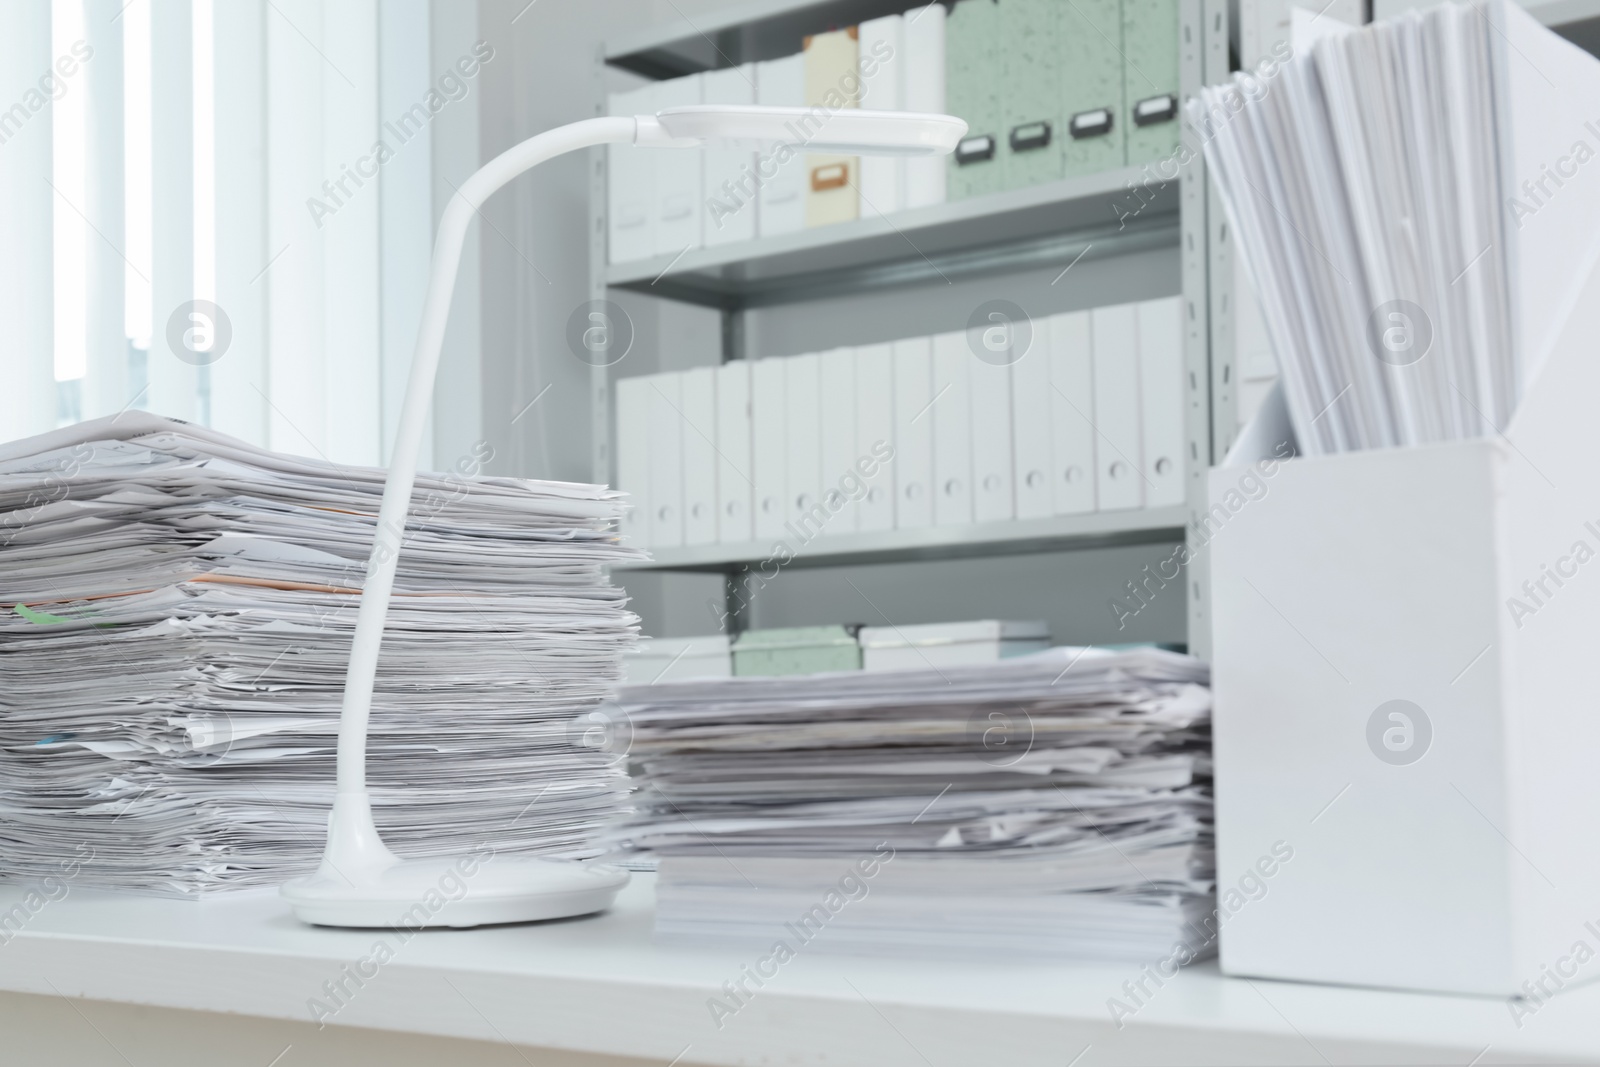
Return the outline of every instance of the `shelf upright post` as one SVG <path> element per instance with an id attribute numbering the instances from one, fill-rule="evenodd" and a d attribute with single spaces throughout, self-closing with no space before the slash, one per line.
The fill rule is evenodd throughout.
<path id="1" fill-rule="evenodd" d="M 746 580 L 748 568 L 742 565 L 730 568 L 724 575 L 724 595 L 725 601 L 724 628 L 730 638 L 750 628 L 752 609 L 750 598 L 752 592 Z M 721 329 L 721 359 L 723 363 L 748 358 L 746 309 L 742 301 L 732 300 L 720 309 Z"/>
<path id="2" fill-rule="evenodd" d="M 589 300 L 602 301 L 608 298 L 607 269 L 609 252 L 608 241 L 607 151 L 605 147 L 588 149 L 589 181 Z M 591 365 L 589 382 L 592 432 L 591 482 L 609 486 L 612 482 L 611 447 L 612 425 L 608 366 Z M 596 47 L 595 59 L 591 67 L 596 117 L 606 113 L 605 76 L 605 47 L 602 43 Z"/>
<path id="3" fill-rule="evenodd" d="M 1187 536 L 1186 590 L 1187 640 L 1190 653 L 1208 659 L 1210 651 L 1210 569 L 1203 544 L 1201 519 L 1208 508 L 1208 473 L 1218 454 L 1215 449 L 1218 393 L 1213 347 L 1213 324 L 1217 310 L 1212 248 L 1214 232 L 1209 220 L 1221 218 L 1221 211 L 1207 178 L 1199 132 L 1184 116 L 1181 121 L 1180 174 L 1181 265 L 1183 293 L 1185 392 L 1185 427 L 1187 446 Z M 1180 0 L 1180 89 L 1186 103 L 1202 86 L 1226 77 L 1228 30 L 1227 0 Z M 1218 44 L 1223 73 L 1216 73 Z"/>

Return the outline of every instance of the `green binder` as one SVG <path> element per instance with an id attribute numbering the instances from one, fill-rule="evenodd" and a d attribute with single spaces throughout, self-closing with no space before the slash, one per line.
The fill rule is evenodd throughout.
<path id="1" fill-rule="evenodd" d="M 1062 69 L 1059 40 L 1061 0 L 1000 0 L 1002 43 L 1001 54 L 1003 125 L 998 151 L 1003 161 L 1003 187 L 1017 188 L 1054 180 L 1062 177 Z"/>
<path id="2" fill-rule="evenodd" d="M 967 121 L 970 131 L 950 158 L 947 199 L 957 200 L 1001 189 L 1003 164 L 999 151 L 1003 118 L 1000 88 L 999 57 L 1001 38 L 999 5 L 993 0 L 960 0 L 949 13 L 946 25 L 946 111 Z"/>
<path id="3" fill-rule="evenodd" d="M 1179 141 L 1178 103 L 1179 97 L 1179 22 L 1178 0 L 1122 0 L 1123 32 L 1126 57 L 1124 87 L 1128 163 L 1132 165 L 1158 161 L 1176 153 Z"/>
<path id="4" fill-rule="evenodd" d="M 1072 0 L 1058 8 L 1062 80 L 1063 148 L 1063 173 L 1068 177 L 1121 168 L 1126 162 L 1126 127 L 1123 88 L 1123 18 L 1120 0 Z"/>
<path id="5" fill-rule="evenodd" d="M 735 676 L 804 674 L 862 669 L 862 656 L 854 628 L 836 625 L 745 631 L 732 644 L 733 672 Z"/>

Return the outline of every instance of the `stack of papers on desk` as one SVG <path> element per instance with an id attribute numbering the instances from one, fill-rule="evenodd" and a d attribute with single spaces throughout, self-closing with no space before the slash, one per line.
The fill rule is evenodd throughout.
<path id="1" fill-rule="evenodd" d="M 1587 165 L 1600 148 L 1592 105 L 1600 91 L 1600 63 L 1506 0 L 1446 5 L 1353 30 L 1308 14 L 1297 15 L 1295 56 L 1276 71 L 1240 72 L 1231 83 L 1203 91 L 1188 105 L 1261 303 L 1281 371 L 1284 398 L 1301 452 L 1313 455 L 1494 436 L 1507 428 L 1523 390 L 1551 348 L 1600 250 L 1600 169 Z"/>
<path id="2" fill-rule="evenodd" d="M 0 447 L 0 868 L 21 881 L 74 869 L 78 884 L 188 895 L 219 887 L 277 883 L 317 863 L 333 793 L 333 761 L 343 684 L 384 472 L 274 455 L 199 427 L 131 412 Z M 376 821 L 388 844 L 403 856 L 455 852 L 480 843 L 500 850 L 579 854 L 626 797 L 623 772 L 571 723 L 611 693 L 637 623 L 600 568 L 639 553 L 619 546 L 612 531 L 624 500 L 603 487 L 497 478 L 426 475 L 417 480 L 380 659 L 368 749 Z"/>
<path id="3" fill-rule="evenodd" d="M 697 681 L 625 688 L 619 697 L 628 727 L 615 735 L 638 784 L 634 813 L 608 835 L 620 848 L 659 856 L 657 931 L 664 936 L 769 943 L 805 914 L 828 916 L 817 943 L 847 950 L 1015 952 L 1056 956 L 1148 958 L 1206 938 L 1197 934 L 1213 891 L 1207 668 L 1191 657 L 1151 648 L 1118 651 L 1062 647 L 990 664 L 916 670 Z"/>

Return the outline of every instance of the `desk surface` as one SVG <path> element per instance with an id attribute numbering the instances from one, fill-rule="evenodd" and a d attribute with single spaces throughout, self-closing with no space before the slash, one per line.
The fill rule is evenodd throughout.
<path id="1" fill-rule="evenodd" d="M 78 890 L 36 909 L 15 933 L 19 888 L 0 888 L 0 989 L 424 1033 L 695 1063 L 962 1067 L 977 1063 L 1087 1067 L 1112 1063 L 1490 1063 L 1542 1059 L 1600 1062 L 1600 985 L 1569 989 L 1517 1025 L 1504 1001 L 1224 978 L 1212 962 L 1188 968 L 1158 989 L 1118 1028 L 1107 1005 L 1139 971 L 1128 964 L 905 961 L 829 953 L 823 932 L 732 1014 L 713 1010 L 713 996 L 733 1007 L 721 988 L 766 954 L 762 949 L 683 948 L 651 942 L 653 877 L 637 875 L 612 912 L 596 918 L 516 927 L 422 932 L 405 941 L 392 932 L 315 929 L 298 924 L 275 894 L 254 893 L 201 902 L 144 899 Z"/>

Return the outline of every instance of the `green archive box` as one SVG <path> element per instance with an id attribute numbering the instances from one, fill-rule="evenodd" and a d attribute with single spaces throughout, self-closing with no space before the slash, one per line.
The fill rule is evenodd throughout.
<path id="1" fill-rule="evenodd" d="M 1072 0 L 1059 6 L 1062 108 L 1066 129 L 1063 136 L 1063 174 L 1070 177 L 1121 168 L 1126 162 L 1126 132 L 1123 80 L 1123 18 L 1120 0 Z"/>
<path id="2" fill-rule="evenodd" d="M 1003 119 L 1001 98 L 999 56 L 1001 40 L 1001 22 L 997 0 L 960 0 L 949 13 L 946 24 L 946 111 L 967 121 L 969 131 L 948 162 L 947 199 L 957 200 L 1002 189 L 1002 161 L 998 150 Z"/>
<path id="3" fill-rule="evenodd" d="M 747 631 L 739 635 L 732 646 L 734 676 L 803 674 L 861 669 L 862 657 L 856 634 L 860 627 L 819 626 Z"/>
<path id="4" fill-rule="evenodd" d="M 1001 43 L 999 59 L 1003 122 L 997 150 L 1002 159 L 1002 183 L 1005 188 L 1025 187 L 1061 178 L 1063 171 L 1062 58 L 1060 52 L 1060 10 L 1071 5 L 1064 0 L 1000 0 Z"/>
<path id="5" fill-rule="evenodd" d="M 1174 155 L 1179 143 L 1178 101 L 1179 97 L 1179 19 L 1178 0 L 1122 0 L 1123 36 L 1125 47 L 1124 97 L 1127 137 L 1127 163 L 1133 165 L 1154 162 Z"/>

